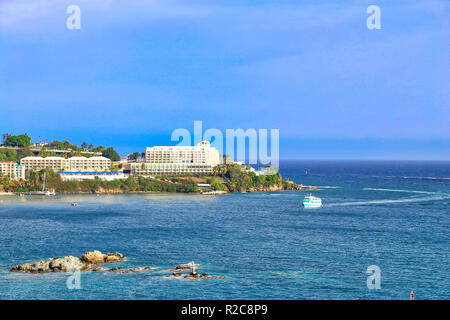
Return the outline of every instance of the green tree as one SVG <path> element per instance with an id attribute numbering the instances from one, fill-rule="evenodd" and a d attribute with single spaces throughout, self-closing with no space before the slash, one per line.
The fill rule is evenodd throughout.
<path id="1" fill-rule="evenodd" d="M 88 146 L 89 145 L 85 142 L 82 142 L 81 147 L 85 152 L 86 150 Z"/>
<path id="2" fill-rule="evenodd" d="M 31 142 L 31 138 L 26 134 L 21 134 L 23 135 L 7 135 L 6 138 L 6 143 L 5 141 L 6 146 L 25 147 L 26 147 L 30 146 Z M 5 139 L 5 134 L 4 137 Z"/>
<path id="3" fill-rule="evenodd" d="M 65 150 L 69 149 L 69 148 L 71 144 L 68 140 L 65 140 L 63 143 L 64 148 Z"/>
<path id="4" fill-rule="evenodd" d="M 135 160 L 135 161 L 140 157 L 140 153 L 139 152 L 135 152 L 129 155 L 128 156 L 128 160 Z"/>
<path id="5" fill-rule="evenodd" d="M 51 148 L 60 150 L 64 150 L 65 148 L 64 143 L 60 141 L 53 141 L 48 144 L 48 147 Z"/>
<path id="6" fill-rule="evenodd" d="M 17 162 L 21 159 L 19 159 L 17 150 L 13 149 L 0 149 L 0 161 L 10 161 Z"/>
<path id="7" fill-rule="evenodd" d="M 120 157 L 119 154 L 115 151 L 113 147 L 108 147 L 107 149 L 102 152 L 102 156 L 103 156 L 110 159 L 112 161 L 120 161 Z"/>
<path id="8" fill-rule="evenodd" d="M 8 138 L 9 134 L 7 133 L 6 133 L 1 136 L 3 136 L 3 140 L 2 144 L 5 145 L 6 145 L 6 142 Z"/>
<path id="9" fill-rule="evenodd" d="M 106 150 L 106 149 L 105 147 L 100 145 L 101 146 L 98 146 L 92 149 L 94 150 L 91 151 L 98 152 L 102 152 Z"/>

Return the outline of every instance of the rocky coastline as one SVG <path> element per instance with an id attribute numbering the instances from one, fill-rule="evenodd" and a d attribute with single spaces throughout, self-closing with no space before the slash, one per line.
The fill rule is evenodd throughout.
<path id="1" fill-rule="evenodd" d="M 107 195 L 122 194 L 150 194 L 169 193 L 162 191 L 126 191 L 119 188 L 100 188 L 100 189 L 93 191 L 88 192 L 83 190 L 73 190 L 61 192 L 55 192 L 55 190 L 49 190 L 58 194 L 62 194 L 66 195 L 75 194 L 103 194 Z M 275 185 L 256 187 L 241 190 L 240 192 L 249 192 L 249 193 L 266 192 L 286 191 L 293 190 L 317 190 L 318 188 L 314 186 L 309 186 L 307 187 L 300 185 L 292 183 L 293 184 Z M 219 190 L 221 191 L 197 192 L 190 192 L 189 194 L 217 195 L 224 194 L 234 193 L 238 193 L 240 191 Z M 184 193 L 182 192 L 174 192 L 177 193 Z"/>

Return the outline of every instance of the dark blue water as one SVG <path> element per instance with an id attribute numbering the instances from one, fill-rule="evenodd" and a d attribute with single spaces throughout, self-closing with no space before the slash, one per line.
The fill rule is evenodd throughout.
<path id="1" fill-rule="evenodd" d="M 323 199 L 324 208 L 316 210 L 303 210 L 299 205 L 306 192 L 298 191 L 210 196 L 188 195 L 145 195 L 59 196 L 48 199 L 32 197 L 23 198 L 2 196 L 0 200 L 0 299 L 409 299 L 410 290 L 414 290 L 416 299 L 450 299 L 449 257 L 450 235 L 450 162 L 309 162 L 282 162 L 281 172 L 298 183 L 338 188 L 323 188 L 312 193 Z M 68 290 L 66 284 L 67 274 L 20 274 L 7 272 L 11 266 L 33 260 L 68 255 L 79 256 L 86 251 L 94 249 L 105 251 L 119 251 L 129 258 L 119 266 L 155 266 L 160 270 L 194 260 L 201 265 L 200 272 L 227 276 L 220 279 L 191 280 L 167 278 L 167 272 L 153 271 L 129 274 L 85 272 L 81 274 L 81 290 Z M 381 290 L 368 290 L 366 268 L 376 264 L 381 270 Z M 78 201 L 79 207 L 70 207 L 72 201 Z"/>

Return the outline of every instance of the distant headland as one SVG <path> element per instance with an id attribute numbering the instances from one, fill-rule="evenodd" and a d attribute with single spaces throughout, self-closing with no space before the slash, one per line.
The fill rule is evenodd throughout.
<path id="1" fill-rule="evenodd" d="M 257 170 L 248 164 L 234 161 L 225 155 L 221 157 L 217 149 L 211 147 L 209 141 L 202 141 L 194 146 L 156 146 L 147 148 L 143 153 L 136 152 L 121 158 L 113 147 L 94 146 L 85 142 L 78 146 L 71 144 L 68 140 L 47 142 L 31 142 L 31 138 L 26 134 L 16 135 L 3 134 L 3 143 L 0 147 L 0 194 L 93 194 L 171 192 L 209 194 L 218 194 L 234 192 L 265 192 L 270 191 L 315 189 L 315 187 L 304 187 L 291 181 L 289 176 L 284 180 L 279 172 L 269 166 Z"/>

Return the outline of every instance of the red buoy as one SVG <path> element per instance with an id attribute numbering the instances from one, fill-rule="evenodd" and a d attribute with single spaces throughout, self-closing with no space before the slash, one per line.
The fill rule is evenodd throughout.
<path id="1" fill-rule="evenodd" d="M 414 293 L 415 292 L 411 291 L 410 296 L 410 300 L 414 300 Z"/>

